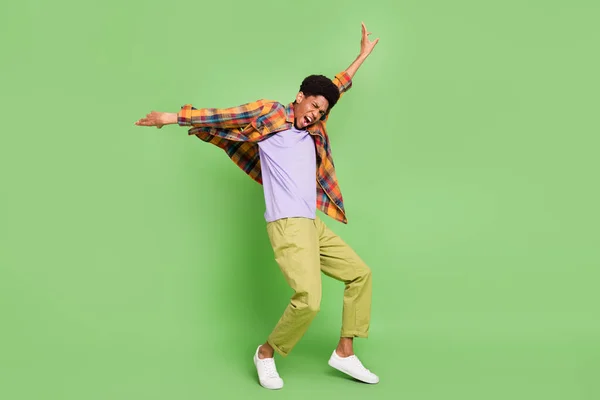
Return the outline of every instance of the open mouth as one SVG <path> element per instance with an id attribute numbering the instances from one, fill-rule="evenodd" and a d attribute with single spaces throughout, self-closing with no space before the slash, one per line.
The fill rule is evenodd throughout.
<path id="1" fill-rule="evenodd" d="M 306 116 L 305 115 L 304 120 L 306 125 L 310 125 L 308 124 L 312 123 L 312 119 L 310 117 Z"/>

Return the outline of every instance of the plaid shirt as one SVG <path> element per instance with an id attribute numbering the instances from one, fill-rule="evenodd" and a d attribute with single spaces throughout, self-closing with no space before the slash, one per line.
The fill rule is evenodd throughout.
<path id="1" fill-rule="evenodd" d="M 184 105 L 178 114 L 178 125 L 183 126 L 191 126 L 187 133 L 223 149 L 231 159 L 236 164 L 255 181 L 262 185 L 260 160 L 257 142 L 261 141 L 278 132 L 289 129 L 293 126 L 294 120 L 293 103 L 283 105 L 275 101 L 264 99 L 234 107 L 221 109 L 211 108 L 197 109 L 190 104 Z M 325 126 L 329 113 L 307 129 L 315 141 L 317 164 L 317 207 L 327 215 L 343 223 L 347 223 L 342 196 L 336 177 L 329 141 Z M 346 72 L 340 72 L 333 80 L 340 90 L 340 97 L 353 86 L 351 78 Z"/>

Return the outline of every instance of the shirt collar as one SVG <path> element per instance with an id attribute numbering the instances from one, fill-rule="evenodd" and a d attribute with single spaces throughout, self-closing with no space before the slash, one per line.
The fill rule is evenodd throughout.
<path id="1" fill-rule="evenodd" d="M 295 103 L 291 102 L 285 107 L 286 118 L 286 122 L 291 123 L 292 123 L 293 125 L 295 116 L 294 111 L 294 104 Z"/>

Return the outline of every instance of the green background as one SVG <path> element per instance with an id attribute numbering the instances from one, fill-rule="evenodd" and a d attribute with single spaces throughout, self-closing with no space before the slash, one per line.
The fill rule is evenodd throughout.
<path id="1" fill-rule="evenodd" d="M 160 399 L 281 398 L 472 399 L 600 399 L 599 201 L 598 182 L 599 7 L 596 1 L 360 1 L 247 2 L 71 1 L 4 2 L 0 14 L 2 44 L 0 176 L 0 399 Z M 350 224 L 346 226 L 320 215 L 375 271 L 371 338 L 356 342 L 355 349 L 365 364 L 382 378 L 378 386 L 354 383 L 326 365 L 340 329 L 343 286 L 325 278 L 322 310 L 305 337 L 287 359 L 276 359 L 286 386 L 281 393 L 268 392 L 258 385 L 251 356 L 279 318 L 291 293 L 274 261 L 264 226 L 262 190 L 217 148 L 187 135 L 186 129 L 171 125 L 161 130 L 133 126 L 136 120 L 152 110 L 177 112 L 182 104 L 217 107 L 233 106 L 261 98 L 292 101 L 304 76 L 319 72 L 331 77 L 348 66 L 358 53 L 361 20 L 381 41 L 355 77 L 353 88 L 333 110 L 328 129 Z"/>

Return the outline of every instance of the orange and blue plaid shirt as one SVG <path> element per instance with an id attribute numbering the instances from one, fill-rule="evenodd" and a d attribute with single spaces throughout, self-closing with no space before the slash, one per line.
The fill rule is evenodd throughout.
<path id="1" fill-rule="evenodd" d="M 184 105 L 178 114 L 178 125 L 183 126 L 191 126 L 187 133 L 223 149 L 231 159 L 236 164 L 255 181 L 262 185 L 260 160 L 257 142 L 261 141 L 278 132 L 289 129 L 293 126 L 294 120 L 293 103 L 283 105 L 275 101 L 262 99 L 235 107 L 227 108 L 196 108 L 189 104 Z M 343 223 L 347 223 L 342 194 L 337 181 L 329 140 L 326 129 L 326 123 L 329 113 L 307 129 L 314 139 L 317 159 L 317 207 L 327 215 Z M 333 81 L 340 90 L 340 98 L 352 85 L 351 77 L 344 71 L 335 76 Z"/>

